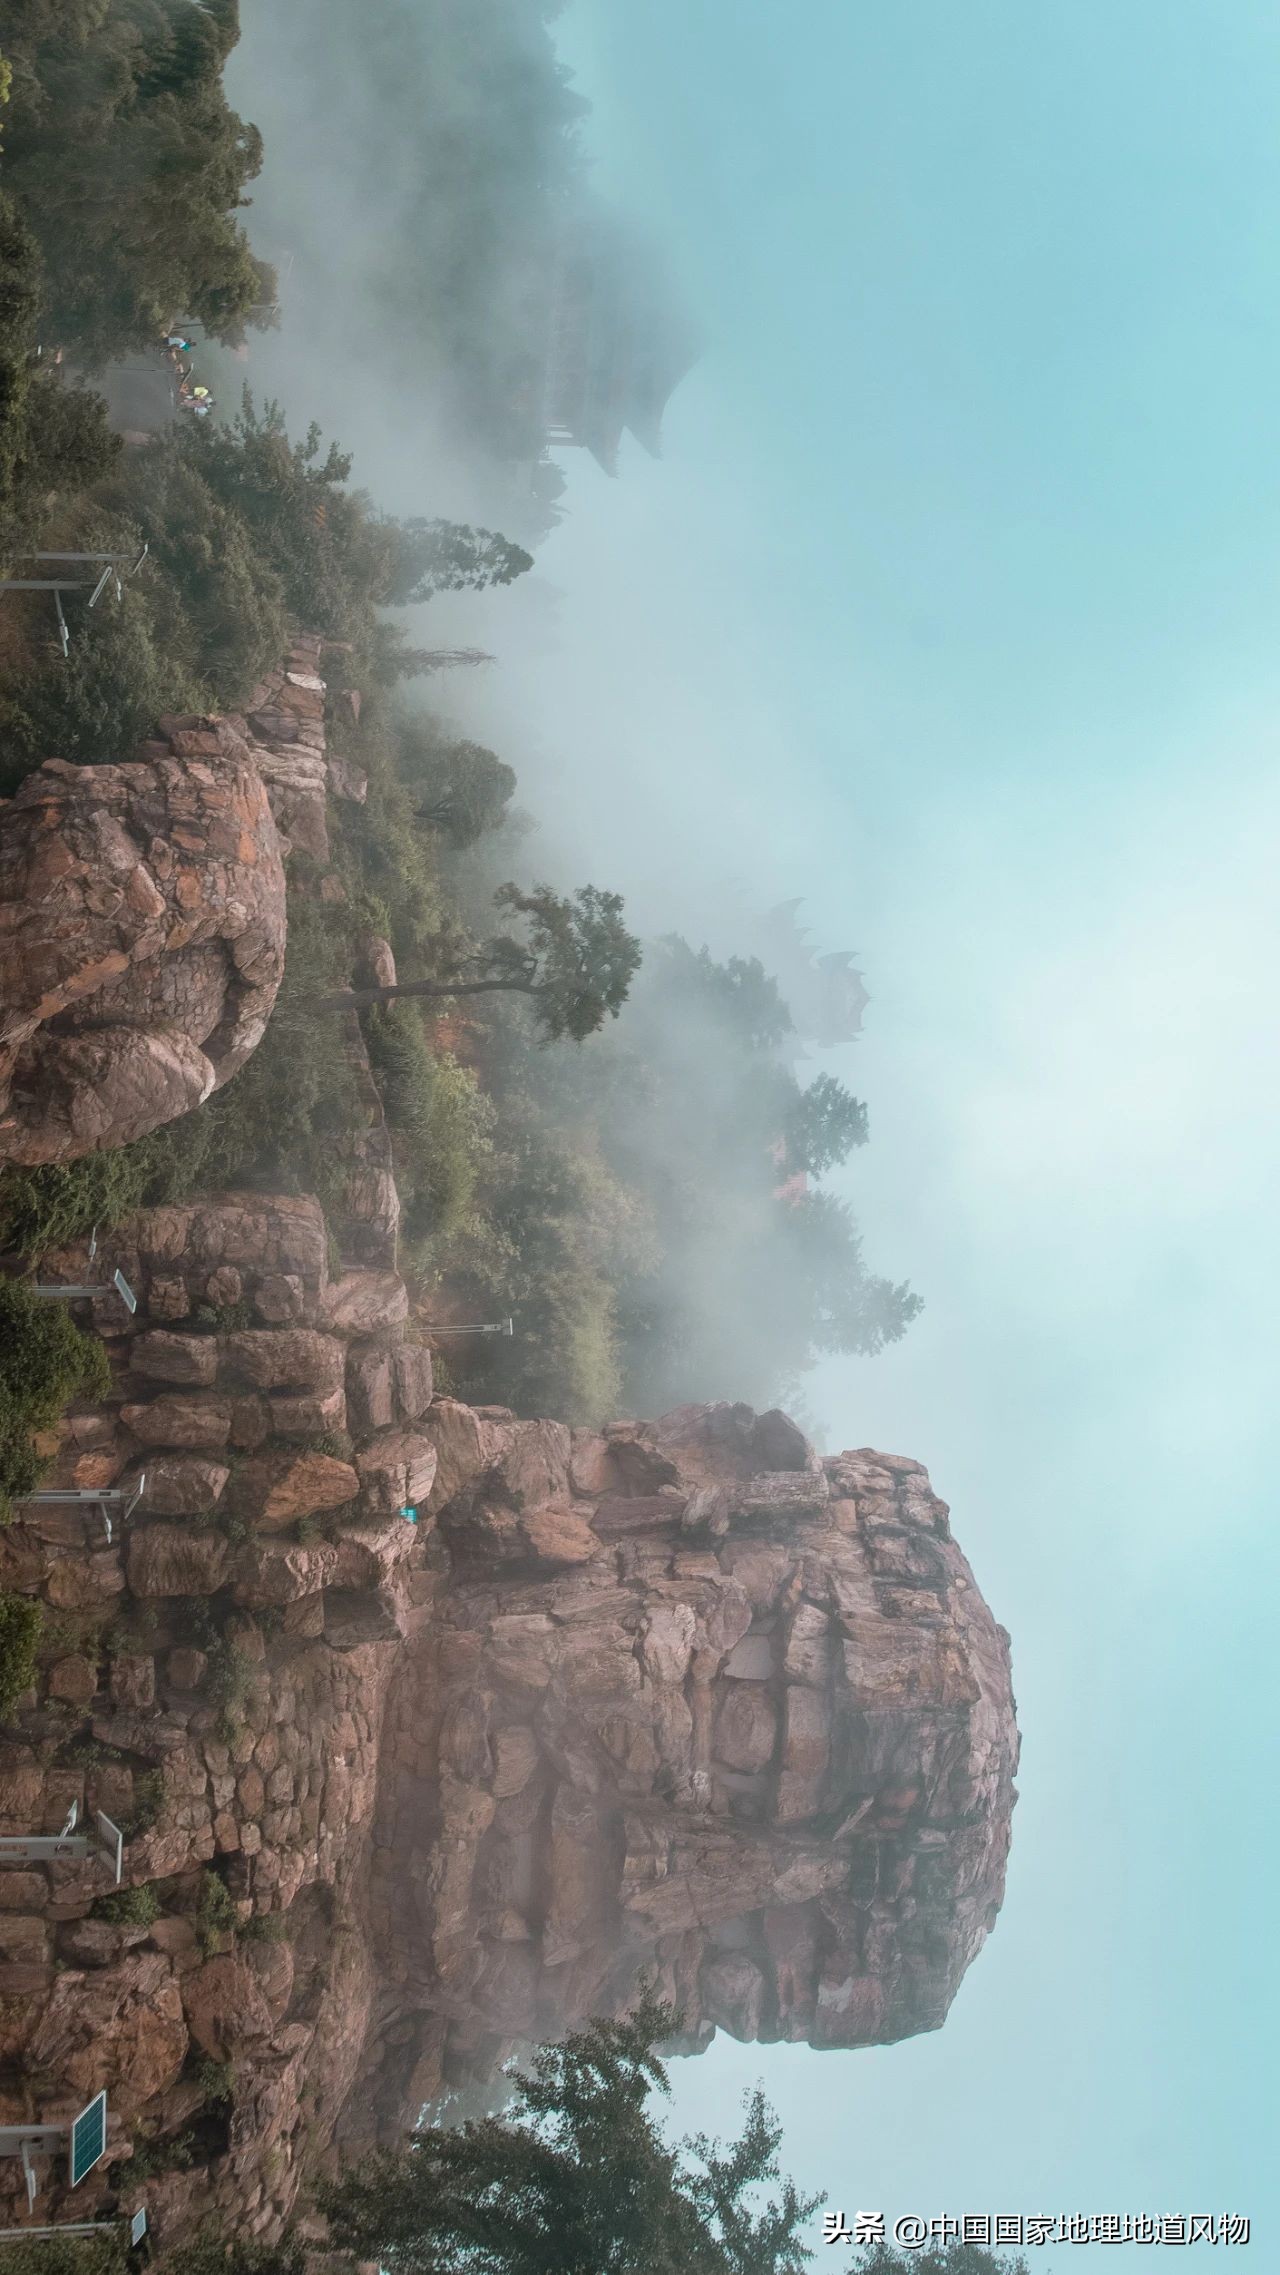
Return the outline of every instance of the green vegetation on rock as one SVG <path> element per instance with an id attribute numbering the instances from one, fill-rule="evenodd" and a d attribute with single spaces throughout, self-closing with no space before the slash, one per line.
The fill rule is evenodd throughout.
<path id="1" fill-rule="evenodd" d="M 153 1885 L 148 1882 L 137 1886 L 111 1893 L 97 1899 L 93 1908 L 95 1917 L 115 1924 L 148 1927 L 159 1917 L 161 1909 L 159 1897 Z"/>
<path id="2" fill-rule="evenodd" d="M 64 1304 L 41 1299 L 22 1281 L 0 1278 L 0 1523 L 10 1515 L 12 1499 L 34 1491 L 47 1464 L 34 1445 L 36 1435 L 52 1428 L 73 1398 L 101 1399 L 110 1384 L 106 1352 L 96 1340 L 77 1329 Z"/>
<path id="3" fill-rule="evenodd" d="M 18 1697 L 31 1686 L 35 1678 L 36 1654 L 41 1639 L 43 1611 L 40 1601 L 0 1591 L 0 1718 L 7 1716 Z"/>
<path id="4" fill-rule="evenodd" d="M 647 1997 L 629 2020 L 595 2022 L 557 2046 L 540 2048 L 517 2080 L 509 2114 L 449 2128 L 426 2127 L 415 2134 L 406 2150 L 377 2152 L 319 2194 L 337 2241 L 388 2270 L 476 2271 L 476 2275 L 534 2275 L 552 2265 L 574 2275 L 643 2268 L 648 2275 L 799 2275 L 811 2257 L 804 2232 L 819 2199 L 805 2199 L 778 2170 L 779 2126 L 759 2090 L 747 2098 L 741 2135 L 726 2145 L 703 2136 L 669 2144 L 648 2106 L 652 2094 L 670 2090 L 656 2047 L 676 2027 L 676 2015 Z"/>
<path id="5" fill-rule="evenodd" d="M 42 261 L 41 318 L 48 338 L 71 343 L 88 368 L 153 341 L 181 310 L 223 339 L 237 339 L 249 314 L 274 296 L 274 282 L 253 257 L 238 216 L 262 158 L 261 137 L 228 107 L 222 88 L 222 69 L 239 36 L 238 0 L 111 0 L 13 0 L 5 13 L 5 52 L 13 73 L 4 131 L 6 187 L 24 204 Z"/>

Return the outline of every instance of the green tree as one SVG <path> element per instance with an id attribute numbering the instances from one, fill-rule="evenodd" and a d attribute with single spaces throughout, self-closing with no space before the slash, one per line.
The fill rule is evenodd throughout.
<path id="1" fill-rule="evenodd" d="M 112 0 L 16 0 L 6 12 L 6 52 L 14 68 L 5 139 L 6 186 L 21 202 L 41 247 L 46 336 L 73 345 L 80 361 L 95 369 L 120 352 L 148 344 L 181 309 L 219 336 L 231 337 L 263 295 L 262 275 L 236 217 L 262 161 L 261 137 L 225 103 L 221 70 L 239 34 L 236 0 Z"/>
<path id="2" fill-rule="evenodd" d="M 793 1366 L 807 1366 L 818 1353 L 847 1352 L 870 1357 L 900 1338 L 924 1305 L 905 1283 L 896 1284 L 867 1272 L 862 1259 L 862 1242 L 849 1207 L 830 1193 L 808 1192 L 796 1203 L 773 1210 L 768 1252 L 762 1260 L 773 1276 L 773 1302 L 779 1324 L 787 1323 L 792 1337 Z"/>
<path id="3" fill-rule="evenodd" d="M 545 1040 L 583 1040 L 620 1011 L 641 958 L 640 942 L 622 925 L 622 897 L 587 885 L 568 898 L 541 884 L 529 892 L 507 883 L 494 896 L 497 907 L 525 920 L 526 936 L 494 935 L 477 950 L 448 958 L 456 966 L 451 976 L 345 990 L 318 1000 L 319 1009 L 342 1010 L 384 1004 L 398 998 L 453 998 L 509 992 L 532 1001 L 540 1032 Z"/>
<path id="4" fill-rule="evenodd" d="M 834 1077 L 823 1073 L 803 1089 L 796 1088 L 786 1116 L 783 1135 L 787 1170 L 819 1176 L 845 1160 L 852 1147 L 867 1143 L 868 1127 L 867 1108 Z"/>
<path id="5" fill-rule="evenodd" d="M 469 740 L 446 740 L 431 732 L 428 722 L 412 721 L 402 731 L 400 742 L 400 769 L 416 797 L 416 817 L 440 833 L 455 850 L 464 849 L 501 824 L 516 787 L 515 771 L 487 748 Z"/>
<path id="6" fill-rule="evenodd" d="M 290 441 L 280 404 L 268 400 L 259 411 L 246 387 L 237 418 L 226 423 L 188 421 L 180 436 L 183 450 L 218 499 L 241 516 L 253 534 L 261 560 L 277 574 L 292 614 L 336 637 L 357 637 L 375 647 L 393 677 L 418 667 L 418 655 L 386 635 L 376 640 L 373 610 L 427 601 L 435 591 L 506 583 L 531 565 L 531 557 L 499 535 L 439 520 L 400 522 L 376 511 L 366 494 L 346 488 L 353 461 L 333 443 L 322 453 L 322 434 L 314 422 L 300 441 Z"/>
<path id="7" fill-rule="evenodd" d="M 952 2241 L 920 2252 L 905 2252 L 888 2243 L 866 2247 L 852 2263 L 852 2275 L 1030 2275 L 1029 2263 L 1021 2255 L 1012 2259 L 979 2246 Z"/>
<path id="8" fill-rule="evenodd" d="M 391 586 L 386 597 L 391 605 L 403 605 L 426 601 L 437 591 L 482 590 L 491 585 L 507 585 L 534 566 L 531 554 L 498 533 L 440 520 L 417 517 L 392 525 L 397 533 L 397 554 Z"/>
<path id="9" fill-rule="evenodd" d="M 802 2198 L 787 2179 L 760 2205 L 757 2190 L 779 2183 L 779 2127 L 759 2092 L 749 2098 L 742 2133 L 727 2146 L 700 2136 L 671 2145 L 660 2132 L 648 2105 L 652 2094 L 670 2090 L 656 2047 L 677 2025 L 674 2013 L 647 1997 L 628 2020 L 596 2022 L 558 2046 L 541 2048 L 517 2082 L 510 2115 L 467 2123 L 461 2129 L 423 2128 L 404 2152 L 380 2152 L 320 2194 L 338 2242 L 378 2259 L 391 2275 L 544 2275 L 553 2267 L 559 2275 L 799 2275 L 812 2256 L 799 2232 L 819 2200 Z"/>
<path id="10" fill-rule="evenodd" d="M 732 958 L 716 964 L 706 946 L 695 952 L 680 935 L 668 935 L 660 942 L 661 956 L 654 962 L 653 993 L 677 1007 L 684 1018 L 701 1013 L 741 1048 L 752 1055 L 774 1053 L 792 1029 L 791 1015 L 774 980 L 757 959 Z"/>
<path id="11" fill-rule="evenodd" d="M 102 1345 L 76 1328 L 64 1304 L 39 1298 L 26 1283 L 12 1278 L 0 1278 L 0 1522 L 9 1516 L 11 1498 L 33 1491 L 46 1464 L 36 1452 L 33 1439 L 53 1427 L 72 1398 L 102 1398 L 109 1385 L 109 1369 Z"/>

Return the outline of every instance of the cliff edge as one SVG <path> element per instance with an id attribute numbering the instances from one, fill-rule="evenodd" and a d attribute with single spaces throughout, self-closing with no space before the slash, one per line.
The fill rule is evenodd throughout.
<path id="1" fill-rule="evenodd" d="M 1007 1638 L 986 1609 L 920 1464 L 865 1450 L 820 1459 L 786 1416 L 721 1404 L 589 1433 L 437 1398 L 402 1280 L 389 1265 L 330 1272 L 332 1245 L 314 1200 L 245 1194 L 142 1213 L 112 1244 L 141 1301 L 132 1321 L 108 1298 L 95 1308 L 114 1363 L 111 1402 L 65 1422 L 51 1485 L 126 1486 L 146 1470 L 146 1495 L 109 1542 L 97 1512 L 32 1506 L 0 1533 L 0 1586 L 44 1601 L 39 1680 L 0 1743 L 0 1831 L 58 1831 L 73 1800 L 126 1826 L 123 1903 L 95 1862 L 0 1870 L 0 2121 L 48 2119 L 106 2087 L 112 2116 L 108 2162 L 70 2199 L 50 2166 L 39 2216 L 144 2200 L 161 2241 L 211 2205 L 255 2235 L 277 2234 L 317 2156 L 399 2133 L 437 2093 L 490 2075 L 510 2045 L 627 2005 L 645 1974 L 682 2005 L 690 2047 L 715 2031 L 851 2048 L 938 2026 L 999 1910 L 1018 1755 Z M 43 1268 L 72 1280 L 83 1260 L 69 1251 Z M 0 2167 L 15 2219 L 17 2166 Z"/>

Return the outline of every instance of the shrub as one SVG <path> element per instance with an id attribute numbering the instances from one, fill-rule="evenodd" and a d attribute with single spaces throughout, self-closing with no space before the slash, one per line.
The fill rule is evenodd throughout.
<path id="1" fill-rule="evenodd" d="M 123 2175 L 127 2185 L 132 2188 L 151 2178 L 168 2172 L 189 2170 L 196 2159 L 199 2144 L 194 2130 L 189 2128 L 167 2139 L 145 2140 L 136 2145 Z"/>
<path id="2" fill-rule="evenodd" d="M 470 1072 L 448 1053 L 433 1051 L 416 1004 L 403 1000 L 374 1008 L 368 1016 L 367 1041 L 384 1108 L 393 1136 L 406 1242 L 427 1252 L 418 1258 L 422 1265 L 469 1224 L 482 1172 L 493 1151 L 494 1109 Z"/>
<path id="3" fill-rule="evenodd" d="M 0 717 L 6 758 L 0 791 L 14 789 L 24 776 L 52 756 L 77 764 L 109 763 L 127 759 L 163 712 L 203 712 L 209 692 L 158 644 L 144 596 L 129 586 L 120 605 L 101 608 L 78 626 L 67 658 L 57 657 L 27 675 L 0 705 Z"/>
<path id="4" fill-rule="evenodd" d="M 59 2237 L 46 2240 L 15 2241 L 7 2244 L 4 2251 L 4 2265 L 11 2275 L 126 2275 L 132 2263 L 127 2247 L 127 2233 L 122 2222 L 117 2234 L 80 2239 Z"/>
<path id="5" fill-rule="evenodd" d="M 196 1932 L 206 1956 L 218 1948 L 224 1935 L 234 1932 L 239 1924 L 236 1905 L 225 1883 L 216 1872 L 206 1871 L 202 1876 L 195 1920 Z"/>
<path id="6" fill-rule="evenodd" d="M 239 1929 L 241 1939 L 253 1942 L 273 1943 L 287 1941 L 289 1937 L 288 1921 L 283 1913 L 254 1913 Z"/>
<path id="7" fill-rule="evenodd" d="M 245 1653 L 220 1635 L 209 1652 L 209 1692 L 218 1711 L 218 1734 L 224 1745 L 229 1745 L 244 1723 L 244 1702 L 248 1693 L 251 1664 Z"/>
<path id="8" fill-rule="evenodd" d="M 77 1329 L 63 1304 L 39 1299 L 23 1281 L 0 1278 L 0 1522 L 9 1517 L 11 1498 L 32 1492 L 46 1464 L 37 1453 L 32 1441 L 37 1433 L 51 1428 L 73 1397 L 102 1398 L 110 1384 L 109 1368 L 103 1346 Z"/>
<path id="9" fill-rule="evenodd" d="M 43 1625 L 42 1607 L 38 1601 L 6 1592 L 0 1594 L 0 1717 L 7 1716 L 15 1701 L 34 1681 L 37 1650 Z"/>
<path id="10" fill-rule="evenodd" d="M 235 2068 L 230 2061 L 219 2063 L 208 2057 L 203 2057 L 197 2065 L 195 2075 L 206 2105 L 215 2106 L 229 2102 L 234 2096 L 236 2080 Z"/>
<path id="11" fill-rule="evenodd" d="M 93 1907 L 94 1917 L 117 1924 L 149 1927 L 160 1915 L 161 1905 L 154 1887 L 149 1882 L 133 1887 L 117 1891 L 97 1899 Z"/>
<path id="12" fill-rule="evenodd" d="M 136 1836 L 151 1829 L 158 1821 L 164 1805 L 165 1789 L 163 1773 L 158 1768 L 135 1774 L 133 1784 L 133 1804 L 120 1828 L 130 1836 Z"/>

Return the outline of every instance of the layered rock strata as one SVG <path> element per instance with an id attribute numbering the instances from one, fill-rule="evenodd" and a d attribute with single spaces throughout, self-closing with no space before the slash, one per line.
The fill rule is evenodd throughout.
<path id="1" fill-rule="evenodd" d="M 112 2112 L 111 2161 L 75 2197 L 76 2208 L 145 2200 L 162 2241 L 210 2203 L 255 2235 L 276 2235 L 297 2194 L 303 2152 L 394 2137 L 440 2089 L 486 2077 L 509 2045 L 627 2005 L 645 1974 L 683 2007 L 689 2046 L 716 2029 L 840 2048 L 876 2043 L 939 2024 L 1001 1901 L 1017 1745 L 1007 1651 L 918 1463 L 864 1451 L 820 1460 L 786 1417 L 722 1405 L 588 1434 L 432 1397 L 429 1355 L 413 1338 L 404 1283 L 384 1264 L 330 1268 L 331 1240 L 314 1201 L 246 1195 L 139 1216 L 114 1252 L 142 1297 L 136 1320 L 101 1302 L 116 1380 L 111 1402 L 66 1424 L 55 1477 L 85 1487 L 149 1479 L 145 1499 L 115 1540 L 79 1511 L 30 1509 L 0 1535 L 0 1586 L 43 1598 L 48 1622 L 38 1685 L 0 1746 L 2 1830 L 58 1829 L 71 1799 L 127 1824 L 125 1886 L 153 1891 L 128 1919 L 101 1917 L 97 1864 L 0 1871 L 0 2120 L 49 2116 L 106 2086 Z M 40 2216 L 68 2216 L 52 2170 Z M 129 2152 L 147 2146 L 150 2177 L 130 2183 Z"/>
<path id="2" fill-rule="evenodd" d="M 1002 1900 L 1017 1747 L 1006 1636 L 989 1615 L 920 1464 L 864 1450 L 820 1460 L 786 1417 L 732 1406 L 686 1408 L 656 1423 L 616 1425 L 599 1436 L 480 1415 L 441 1400 L 427 1419 L 439 1456 L 433 1503 L 452 1566 L 435 1618 L 397 1676 L 383 1748 L 369 1915 L 380 1980 L 362 2091 L 344 2126 L 361 2137 L 372 2118 L 389 2138 L 415 2102 L 487 2072 L 510 2039 L 557 2036 L 594 2012 L 624 2008 L 642 1974 L 683 2011 L 690 2046 L 722 2027 L 743 2040 L 790 2039 L 830 2048 L 878 2044 L 939 2025 Z"/>

